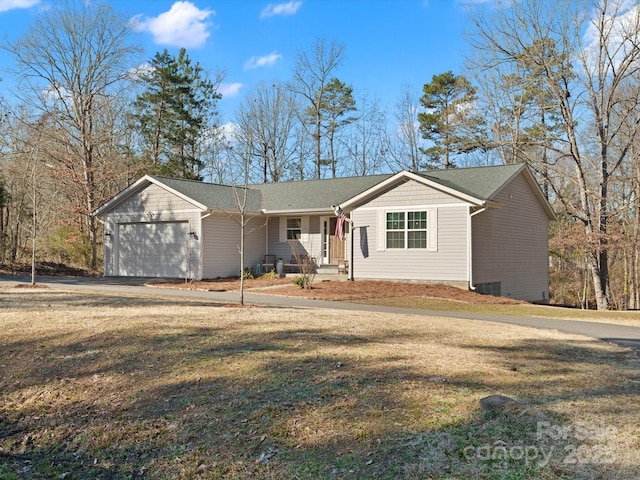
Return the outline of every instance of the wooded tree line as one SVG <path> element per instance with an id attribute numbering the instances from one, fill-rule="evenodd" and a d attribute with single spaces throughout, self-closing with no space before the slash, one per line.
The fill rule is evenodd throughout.
<path id="1" fill-rule="evenodd" d="M 640 8 L 622 0 L 523 0 L 498 9 L 479 11 L 473 20 L 466 71 L 434 73 L 419 92 L 405 85 L 394 106 L 386 107 L 373 93 L 359 91 L 339 76 L 346 46 L 321 39 L 299 52 L 290 78 L 260 84 L 245 96 L 233 119 L 222 119 L 216 108 L 224 72 L 207 73 L 183 48 L 176 56 L 165 50 L 144 61 L 131 39 L 131 25 L 108 5 L 69 0 L 55 5 L 52 11 L 34 21 L 25 37 L 3 47 L 13 53 L 19 97 L 3 100 L 0 232 L 0 254 L 3 261 L 18 261 L 28 255 L 33 225 L 38 225 L 41 255 L 59 261 L 99 266 L 100 226 L 89 213 L 145 172 L 222 183 L 241 182 L 248 171 L 250 182 L 267 182 L 504 163 L 527 162 L 558 215 L 551 240 L 552 291 L 556 302 L 600 308 L 638 308 L 640 303 L 640 161 L 637 135 L 640 122 Z"/>

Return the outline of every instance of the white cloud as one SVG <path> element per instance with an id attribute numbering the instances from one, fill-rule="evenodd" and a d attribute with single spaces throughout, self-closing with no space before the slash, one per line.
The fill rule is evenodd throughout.
<path id="1" fill-rule="evenodd" d="M 128 73 L 128 77 L 134 80 L 141 80 L 144 76 L 150 74 L 154 68 L 148 63 L 144 63 L 134 67 L 130 69 Z"/>
<path id="2" fill-rule="evenodd" d="M 132 19 L 137 30 L 150 32 L 157 44 L 189 48 L 198 48 L 203 46 L 210 35 L 209 29 L 213 25 L 206 19 L 215 14 L 214 10 L 207 9 L 201 10 L 189 1 L 177 1 L 171 7 L 169 11 L 162 13 L 156 17 L 144 18 L 138 16 Z"/>
<path id="3" fill-rule="evenodd" d="M 38 4 L 42 0 L 0 0 L 0 12 L 7 11 L 14 9 L 25 9 L 30 8 Z"/>
<path id="4" fill-rule="evenodd" d="M 292 0 L 286 3 L 274 4 L 269 4 L 261 11 L 260 15 L 260 19 L 275 16 L 287 16 L 294 15 L 297 11 L 302 5 L 302 1 Z"/>
<path id="5" fill-rule="evenodd" d="M 218 89 L 218 93 L 222 94 L 223 98 L 228 98 L 237 96 L 240 90 L 244 85 L 241 83 L 222 83 Z"/>
<path id="6" fill-rule="evenodd" d="M 274 65 L 277 61 L 282 59 L 282 55 L 275 51 L 268 55 L 260 57 L 252 57 L 245 63 L 244 68 L 245 70 L 264 67 L 269 67 Z"/>

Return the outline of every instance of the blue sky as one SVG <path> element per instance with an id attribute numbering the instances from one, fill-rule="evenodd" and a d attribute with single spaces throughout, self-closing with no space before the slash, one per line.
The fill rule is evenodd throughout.
<path id="1" fill-rule="evenodd" d="M 217 69 L 227 72 L 222 87 L 223 98 L 219 105 L 225 122 L 232 121 L 235 110 L 245 94 L 261 82 L 285 81 L 290 79 L 298 50 L 309 50 L 317 38 L 323 37 L 328 41 L 334 40 L 345 45 L 345 59 L 336 76 L 353 87 L 356 95 L 364 93 L 378 98 L 390 110 L 396 102 L 404 85 L 409 84 L 418 92 L 434 75 L 450 70 L 457 74 L 462 73 L 463 58 L 468 48 L 464 33 L 468 26 L 468 9 L 478 8 L 491 0 L 276 0 L 272 2 L 268 0 L 111 0 L 112 6 L 137 22 L 136 40 L 144 47 L 143 59 L 150 60 L 156 52 L 166 48 L 173 53 L 184 46 L 192 58 L 213 74 Z M 0 30 L 4 35 L 1 39 L 17 40 L 37 15 L 47 15 L 47 5 L 56 0 L 0 0 Z M 12 60 L 4 51 L 0 51 L 1 94 L 11 103 L 10 87 L 12 80 L 4 68 Z"/>

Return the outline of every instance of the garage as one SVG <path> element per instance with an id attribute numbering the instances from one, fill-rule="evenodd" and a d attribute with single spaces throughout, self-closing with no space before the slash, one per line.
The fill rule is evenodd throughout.
<path id="1" fill-rule="evenodd" d="M 189 222 L 164 222 L 119 224 L 118 229 L 118 276 L 182 278 L 187 278 L 187 260 L 189 237 Z"/>

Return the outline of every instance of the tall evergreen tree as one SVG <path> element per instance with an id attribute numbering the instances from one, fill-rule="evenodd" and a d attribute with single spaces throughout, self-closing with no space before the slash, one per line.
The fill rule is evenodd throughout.
<path id="1" fill-rule="evenodd" d="M 150 68 L 140 76 L 146 88 L 136 99 L 135 104 L 134 124 L 143 139 L 145 155 L 159 173 L 182 178 L 201 179 L 201 173 L 204 163 L 197 154 L 198 140 L 209 126 L 209 120 L 214 116 L 218 99 L 222 97 L 216 90 L 216 84 L 209 79 L 199 63 L 193 64 L 184 47 L 175 58 L 168 51 L 158 52 L 152 60 Z"/>
<path id="2" fill-rule="evenodd" d="M 481 123 L 473 113 L 472 105 L 476 98 L 476 90 L 464 76 L 457 76 L 449 71 L 432 77 L 432 82 L 423 86 L 423 95 L 419 101 L 426 110 L 418 114 L 418 118 L 423 137 L 434 144 L 430 147 L 422 150 L 434 163 L 443 163 L 446 169 L 455 166 L 451 157 L 456 154 L 470 152 L 479 147 L 478 143 L 474 140 L 474 136 L 466 133 L 472 125 Z"/>
<path id="3" fill-rule="evenodd" d="M 344 83 L 334 76 L 327 84 L 324 93 L 324 97 L 320 104 L 320 108 L 321 122 L 325 137 L 329 144 L 329 157 L 328 162 L 331 169 L 332 177 L 336 178 L 336 167 L 337 161 L 335 144 L 336 136 L 340 129 L 356 120 L 355 116 L 348 114 L 357 110 L 355 100 L 353 96 L 353 87 Z"/>

